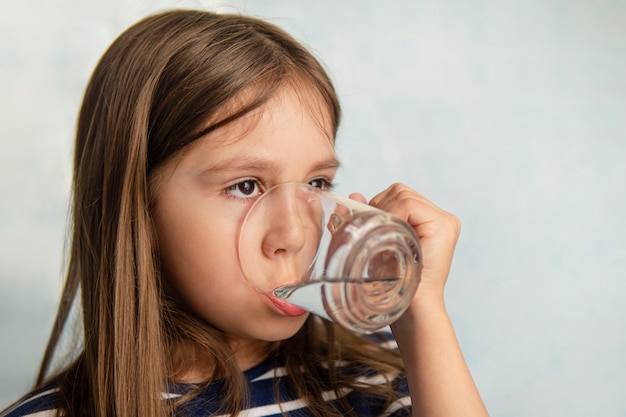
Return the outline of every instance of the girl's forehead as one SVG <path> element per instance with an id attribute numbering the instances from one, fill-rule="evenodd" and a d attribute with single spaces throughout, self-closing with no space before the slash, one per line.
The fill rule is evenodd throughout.
<path id="1" fill-rule="evenodd" d="M 318 159 L 327 161 L 336 158 L 334 146 L 334 130 L 329 111 L 324 109 L 322 101 L 314 96 L 316 95 L 290 89 L 285 89 L 271 97 L 262 105 L 238 118 L 214 130 L 183 148 L 178 162 L 187 161 L 187 164 L 205 166 L 209 164 L 223 167 L 225 160 L 235 161 L 242 158 L 257 160 L 264 155 L 269 158 L 295 158 L 299 153 L 303 164 L 316 163 Z"/>
<path id="2" fill-rule="evenodd" d="M 324 161 L 332 161 L 338 165 L 334 147 L 334 127 L 331 111 L 321 97 L 321 92 L 313 92 L 309 89 L 299 89 L 289 86 L 280 89 L 261 105 L 228 123 L 215 129 L 184 147 L 168 159 L 163 166 L 154 173 L 155 183 L 175 172 L 185 171 L 190 172 L 205 171 L 210 172 L 220 169 L 228 169 L 227 165 L 236 165 L 228 161 L 240 161 L 244 159 L 259 161 L 262 153 L 265 157 L 275 159 L 274 163 L 295 158 L 296 154 L 303 154 L 302 150 L 307 149 L 300 159 L 303 165 L 330 164 Z M 227 104 L 221 113 L 206 122 L 205 128 L 231 117 L 252 101 L 254 97 L 239 97 Z"/>
<path id="3" fill-rule="evenodd" d="M 334 148 L 334 125 L 331 119 L 331 111 L 323 101 L 318 92 L 314 92 L 312 88 L 299 89 L 291 86 L 287 86 L 280 89 L 265 102 L 256 108 L 211 132 L 199 140 L 200 144 L 217 147 L 226 146 L 246 139 L 257 129 L 281 128 L 280 124 L 290 117 L 295 118 L 306 119 L 313 124 L 318 134 L 324 138 Z M 237 104 L 229 103 L 226 107 L 230 107 L 229 111 L 222 112 L 222 117 L 228 117 L 230 113 L 236 112 L 245 102 L 240 98 L 236 98 Z"/>

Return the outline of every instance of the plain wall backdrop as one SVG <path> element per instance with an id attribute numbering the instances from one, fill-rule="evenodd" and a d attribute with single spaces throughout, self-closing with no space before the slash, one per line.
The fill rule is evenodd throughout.
<path id="1" fill-rule="evenodd" d="M 25 392 L 32 383 L 52 321 L 61 284 L 74 125 L 84 87 L 98 58 L 121 31 L 145 15 L 170 7 L 198 7 L 257 15 L 278 24 L 310 47 L 329 69 L 344 106 L 344 119 L 336 145 L 343 167 L 338 178 L 340 195 L 357 190 L 370 197 L 394 181 L 405 182 L 439 205 L 459 216 L 464 226 L 447 289 L 447 303 L 469 366 L 492 416 L 585 416 L 622 417 L 626 415 L 626 68 L 626 1 L 558 0 L 287 1 L 45 0 L 3 0 L 0 4 L 0 360 L 0 409 Z"/>

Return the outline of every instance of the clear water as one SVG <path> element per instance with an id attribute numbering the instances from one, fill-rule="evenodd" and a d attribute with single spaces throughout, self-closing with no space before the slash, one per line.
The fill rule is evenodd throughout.
<path id="1" fill-rule="evenodd" d="M 324 305 L 324 292 L 328 291 L 328 286 L 338 288 L 347 284 L 357 284 L 363 286 L 362 291 L 358 292 L 371 304 L 377 304 L 377 302 L 388 302 L 389 298 L 389 292 L 395 293 L 392 291 L 397 285 L 399 278 L 363 278 L 359 279 L 351 278 L 329 278 L 327 277 L 321 280 L 290 286 L 282 286 L 275 289 L 274 294 L 280 298 L 319 316 L 330 319 L 329 315 L 326 311 Z M 351 308 L 359 308 L 357 304 L 360 300 L 354 299 Z M 338 308 L 345 308 L 348 306 L 334 306 Z M 332 289 L 328 292 L 335 292 Z"/>

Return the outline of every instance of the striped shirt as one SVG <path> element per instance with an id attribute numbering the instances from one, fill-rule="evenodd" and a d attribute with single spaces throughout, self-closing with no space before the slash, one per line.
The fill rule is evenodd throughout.
<path id="1" fill-rule="evenodd" d="M 276 357 L 270 357 L 258 365 L 244 372 L 245 378 L 248 382 L 250 393 L 249 407 L 241 412 L 239 416 L 248 417 L 281 416 L 283 412 L 287 415 L 295 417 L 308 417 L 312 416 L 304 400 L 297 397 L 290 388 L 285 369 Z M 324 401 L 333 403 L 344 397 L 357 416 L 379 416 L 394 417 L 409 416 L 411 412 L 411 402 L 408 393 L 408 386 L 404 378 L 392 375 L 382 375 L 369 370 L 359 369 L 358 382 L 365 384 L 385 384 L 387 379 L 393 380 L 393 385 L 398 393 L 398 399 L 388 406 L 383 398 L 373 398 L 367 394 L 353 389 L 344 389 L 338 392 L 332 389 L 327 381 L 319 381 L 322 388 Z M 2 417 L 51 417 L 55 415 L 58 398 L 58 388 L 52 386 L 30 394 L 6 412 Z M 194 417 L 215 416 L 220 406 L 220 394 L 222 386 L 220 382 L 215 382 L 199 394 L 177 408 L 176 417 Z M 163 396 L 166 401 L 173 401 L 196 388 L 193 384 L 174 384 Z M 276 399 L 277 387 L 281 397 L 279 404 Z M 355 367 L 346 364 L 346 369 Z M 391 340 L 385 343 L 395 343 Z"/>

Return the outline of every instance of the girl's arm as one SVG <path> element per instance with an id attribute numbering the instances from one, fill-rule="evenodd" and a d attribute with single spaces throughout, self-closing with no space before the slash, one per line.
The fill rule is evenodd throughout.
<path id="1" fill-rule="evenodd" d="M 413 416 L 459 416 L 468 417 L 488 415 L 465 361 L 444 304 L 444 287 L 450 268 L 455 247 L 460 231 L 460 223 L 455 216 L 442 210 L 411 189 L 401 184 L 395 184 L 371 199 L 370 204 L 407 220 L 415 229 L 419 237 L 423 260 L 422 276 L 415 298 L 405 314 L 391 326 L 405 365 L 413 407 Z"/>

